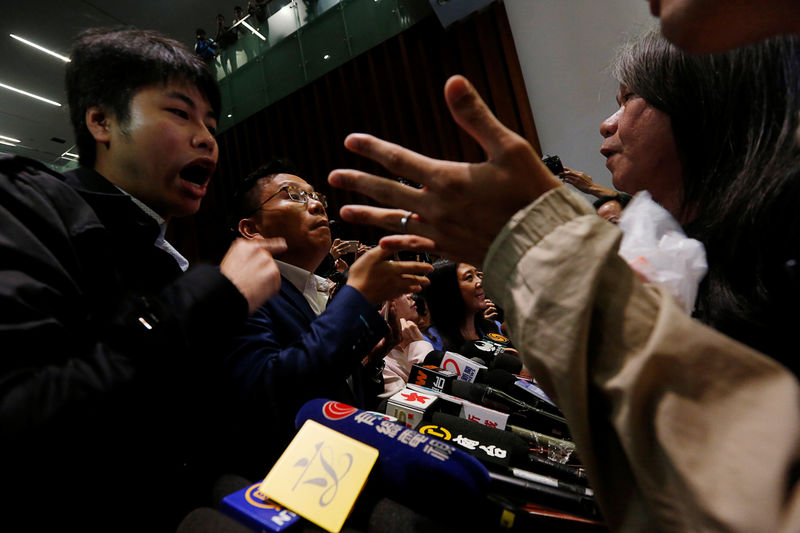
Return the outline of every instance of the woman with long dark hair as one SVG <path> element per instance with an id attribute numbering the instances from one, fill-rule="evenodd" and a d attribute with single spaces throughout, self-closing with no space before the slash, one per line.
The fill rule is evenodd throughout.
<path id="1" fill-rule="evenodd" d="M 432 326 L 441 338 L 441 346 L 434 342 L 434 348 L 459 352 L 466 341 L 480 339 L 487 333 L 499 333 L 499 328 L 495 322 L 484 318 L 484 311 L 491 302 L 486 299 L 482 286 L 483 274 L 472 265 L 444 260 L 434 262 L 434 271 L 428 276 L 432 283 L 425 289 L 424 294 L 431 317 Z"/>
<path id="2" fill-rule="evenodd" d="M 796 203 L 799 181 L 796 169 L 800 154 L 796 137 L 800 104 L 800 41 L 795 37 L 780 37 L 722 54 L 695 57 L 682 52 L 653 29 L 621 48 L 611 69 L 619 83 L 618 110 L 600 126 L 604 140 L 602 148 L 616 188 L 631 194 L 645 189 L 677 218 L 689 236 L 700 240 L 706 247 L 709 270 L 700 287 L 694 315 L 713 327 L 782 361 L 797 373 L 796 346 L 793 330 L 798 322 L 798 220 Z"/>

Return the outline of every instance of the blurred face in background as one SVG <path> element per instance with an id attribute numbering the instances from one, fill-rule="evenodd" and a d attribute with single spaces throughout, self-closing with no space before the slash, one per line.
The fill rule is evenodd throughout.
<path id="1" fill-rule="evenodd" d="M 619 224 L 619 219 L 622 213 L 622 208 L 620 203 L 612 200 L 603 204 L 597 210 L 597 214 L 602 218 L 614 224 Z"/>
<path id="2" fill-rule="evenodd" d="M 401 318 L 415 322 L 419 319 L 419 315 L 417 311 L 416 303 L 413 299 L 413 293 L 408 293 L 395 299 L 396 310 L 398 318 Z"/>

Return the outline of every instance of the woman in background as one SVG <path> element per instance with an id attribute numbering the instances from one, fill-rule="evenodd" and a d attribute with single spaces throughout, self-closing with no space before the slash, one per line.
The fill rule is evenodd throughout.
<path id="1" fill-rule="evenodd" d="M 478 340 L 488 333 L 500 333 L 500 328 L 497 323 L 484 317 L 484 312 L 492 303 L 486 299 L 482 286 L 483 274 L 472 265 L 443 260 L 434 263 L 434 270 L 429 276 L 431 283 L 423 292 L 430 312 L 432 328 L 441 339 L 441 345 L 434 344 L 435 349 L 459 352 L 466 341 Z"/>
<path id="2" fill-rule="evenodd" d="M 396 319 L 390 326 L 399 330 L 399 342 L 384 358 L 385 367 L 382 373 L 384 380 L 384 392 L 379 397 L 388 398 L 405 387 L 413 364 L 422 364 L 426 356 L 434 349 L 430 342 L 425 339 L 418 326 L 419 314 L 416 302 L 411 292 L 397 298 L 390 303 L 390 316 L 394 315 Z"/>

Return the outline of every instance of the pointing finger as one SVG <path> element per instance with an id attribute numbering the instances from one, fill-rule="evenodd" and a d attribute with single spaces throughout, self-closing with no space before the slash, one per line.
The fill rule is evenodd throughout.
<path id="1" fill-rule="evenodd" d="M 367 134 L 349 134 L 345 141 L 345 147 L 351 151 L 375 161 L 394 174 L 404 177 L 413 181 L 427 185 L 430 180 L 430 171 L 439 161 L 429 158 L 403 147 Z"/>
<path id="2" fill-rule="evenodd" d="M 331 171 L 328 180 L 331 185 L 338 188 L 355 191 L 366 195 L 383 204 L 412 210 L 412 206 L 419 205 L 422 201 L 423 191 L 391 180 L 355 170 L 345 169 Z"/>

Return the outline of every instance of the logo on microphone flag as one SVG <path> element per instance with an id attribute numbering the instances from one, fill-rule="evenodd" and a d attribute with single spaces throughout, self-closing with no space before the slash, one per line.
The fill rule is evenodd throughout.
<path id="1" fill-rule="evenodd" d="M 284 531 L 300 520 L 299 516 L 267 498 L 268 497 L 259 491 L 260 482 L 226 496 L 222 501 L 221 511 L 238 521 L 257 531 L 278 532 Z"/>
<path id="2" fill-rule="evenodd" d="M 323 407 L 323 415 L 330 420 L 341 420 L 357 412 L 359 409 L 343 403 L 332 401 L 328 401 Z"/>
<path id="3" fill-rule="evenodd" d="M 500 343 L 505 345 L 509 344 L 510 340 L 506 336 L 496 333 L 487 333 L 486 337 L 495 342 Z"/>
<path id="4" fill-rule="evenodd" d="M 378 457 L 378 450 L 359 441 L 312 420 L 307 420 L 267 475 L 259 489 L 264 494 L 331 533 L 340 531 L 367 479 Z M 359 411 L 354 408 L 348 413 L 343 415 L 345 403 L 327 402 L 323 411 L 329 406 L 341 419 Z"/>
<path id="5" fill-rule="evenodd" d="M 451 432 L 447 429 L 443 427 L 436 425 L 429 424 L 422 426 L 417 430 L 422 434 L 432 436 L 444 440 L 451 440 L 452 436 Z"/>

